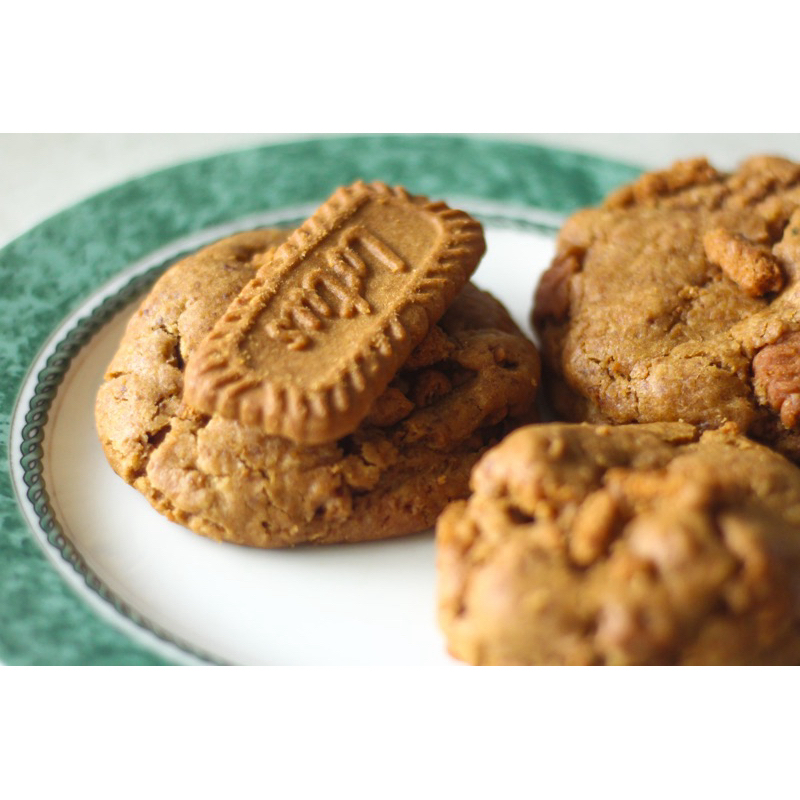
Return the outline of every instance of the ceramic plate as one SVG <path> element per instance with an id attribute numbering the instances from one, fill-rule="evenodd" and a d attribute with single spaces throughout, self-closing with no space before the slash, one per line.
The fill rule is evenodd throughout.
<path id="1" fill-rule="evenodd" d="M 336 187 L 359 177 L 397 183 L 468 210 L 483 222 L 489 248 L 474 281 L 500 298 L 525 330 L 533 290 L 552 253 L 554 235 L 563 217 L 637 174 L 633 167 L 579 154 L 526 145 L 447 137 L 383 137 L 310 140 L 232 153 L 189 163 L 123 184 L 67 210 L 36 227 L 0 251 L 0 358 L 3 446 L 8 446 L 8 468 L 0 474 L 0 656 L 6 663 L 109 664 L 212 663 L 273 664 L 451 664 L 435 622 L 434 546 L 431 531 L 393 541 L 263 552 L 209 541 L 163 519 L 109 468 L 93 429 L 94 395 L 132 310 L 162 271 L 182 255 L 229 233 L 262 225 L 295 225 Z"/>

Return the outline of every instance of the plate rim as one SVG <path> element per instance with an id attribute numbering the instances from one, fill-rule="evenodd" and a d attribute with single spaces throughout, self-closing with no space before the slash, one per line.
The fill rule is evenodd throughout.
<path id="1" fill-rule="evenodd" d="M 14 390 L 12 408 L 1 410 L 9 433 L 2 444 L 7 448 L 6 470 L 9 487 L 0 485 L 0 501 L 10 487 L 18 519 L 11 522 L 12 533 L 20 534 L 19 522 L 37 545 L 38 555 L 70 590 L 51 598 L 58 607 L 68 603 L 89 606 L 104 637 L 114 639 L 109 628 L 124 640 L 111 643 L 111 653 L 102 654 L 91 637 L 77 647 L 67 636 L 48 643 L 46 658 L 42 658 L 41 639 L 8 642 L 4 635 L 8 615 L 0 612 L 0 658 L 8 663 L 117 663 L 150 664 L 225 663 L 159 628 L 117 597 L 92 572 L 63 535 L 53 514 L 48 519 L 45 508 L 49 503 L 41 473 L 44 455 L 41 446 L 50 407 L 73 358 L 116 313 L 143 293 L 168 265 L 185 253 L 237 229 L 269 224 L 270 211 L 288 217 L 292 206 L 275 207 L 267 211 L 197 229 L 184 236 L 164 242 L 146 257 L 138 259 L 73 299 L 78 305 L 50 327 Z M 580 181 L 588 176 L 599 184 L 598 173 L 622 179 L 634 177 L 640 169 L 623 163 L 544 146 L 457 137 L 402 137 L 341 137 L 296 141 L 251 148 L 190 161 L 128 181 L 61 211 L 0 249 L 0 276 L 6 255 L 49 226 L 68 225 L 71 218 L 92 212 L 93 206 L 125 193 L 132 185 L 138 188 L 167 174 L 202 172 L 209 165 L 235 156 L 270 154 L 273 158 L 304 145 L 350 149 L 369 140 L 372 144 L 411 150 L 424 144 L 429 151 L 451 152 L 453 145 L 475 145 L 492 155 L 495 164 L 507 169 L 521 153 L 545 158 L 546 172 L 565 168 L 569 176 Z M 497 198 L 497 190 L 475 194 L 474 203 L 500 203 L 505 210 L 517 204 L 521 212 L 530 214 L 532 208 L 511 191 L 511 200 Z M 28 548 L 0 566 L 0 582 L 16 566 L 29 566 L 36 561 Z M 77 581 L 84 581 L 98 601 L 93 604 L 81 587 L 67 577 L 54 559 L 62 557 L 71 563 Z M 19 497 L 19 486 L 13 475 L 22 468 L 28 498 Z M 8 515 L 0 534 L 0 551 L 8 549 Z M 37 513 L 38 527 L 30 516 L 28 503 L 44 509 L 45 513 Z M 26 427 L 14 429 L 10 425 L 24 413 Z M 556 218 L 551 208 L 541 208 L 536 212 Z M 574 207 L 588 204 L 585 190 Z M 35 387 L 28 395 L 29 407 L 25 410 L 26 388 Z M 37 628 L 35 618 L 30 618 L 28 628 Z M 21 441 L 16 443 L 15 429 L 21 432 Z M 35 384 L 31 374 L 38 369 Z M 468 200 L 460 192 L 457 200 Z M 119 616 L 127 618 L 121 627 Z"/>

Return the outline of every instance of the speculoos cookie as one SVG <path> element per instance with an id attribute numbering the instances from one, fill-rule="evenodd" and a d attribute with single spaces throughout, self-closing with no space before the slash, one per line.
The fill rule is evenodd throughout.
<path id="1" fill-rule="evenodd" d="M 198 347 L 187 367 L 184 392 L 187 402 L 199 410 L 222 415 L 305 444 L 326 443 L 353 431 L 399 368 L 460 291 L 484 254 L 485 242 L 480 224 L 462 211 L 385 184 L 358 182 L 340 189 L 280 245 L 272 257 L 246 285 Z"/>
<path id="2" fill-rule="evenodd" d="M 261 547 L 278 547 L 306 543 L 354 542 L 401 535 L 429 528 L 448 501 L 468 494 L 468 475 L 479 455 L 514 428 L 532 419 L 540 366 L 536 349 L 521 333 L 499 302 L 467 282 L 483 248 L 474 241 L 477 223 L 436 203 L 433 224 L 446 229 L 454 219 L 467 241 L 453 244 L 444 288 L 434 264 L 431 284 L 418 294 L 418 310 L 399 314 L 406 329 L 393 328 L 406 351 L 401 362 L 387 371 L 384 362 L 374 371 L 364 359 L 363 394 L 375 393 L 365 408 L 359 402 L 339 403 L 341 413 L 322 441 L 296 441 L 288 433 L 317 440 L 325 425 L 307 426 L 313 406 L 292 400 L 285 409 L 293 419 L 280 436 L 265 429 L 264 420 L 274 412 L 262 391 L 257 402 L 266 404 L 258 414 L 250 402 L 225 402 L 223 381 L 207 391 L 209 405 L 204 410 L 185 400 L 185 375 L 198 349 L 205 348 L 202 374 L 215 357 L 208 343 L 217 322 L 236 308 L 236 301 L 253 281 L 270 282 L 270 265 L 291 232 L 263 230 L 243 233 L 218 242 L 172 266 L 155 285 L 130 322 L 97 396 L 95 422 L 111 467 L 166 516 L 210 538 Z M 315 273 L 299 286 L 277 316 L 262 322 L 275 323 L 272 338 L 291 348 L 302 336 L 328 335 L 334 321 L 346 328 L 357 314 L 378 313 L 376 298 L 363 288 L 375 269 L 413 270 L 413 253 L 403 254 L 404 268 L 392 261 L 399 240 L 382 250 L 391 232 L 373 239 L 371 225 L 359 220 L 358 236 L 349 237 L 341 226 L 334 244 L 340 249 L 326 261 L 338 264 L 327 284 Z M 231 350 L 220 355 L 223 373 L 232 362 L 247 381 L 263 366 L 247 360 L 248 327 L 234 333 Z M 386 328 L 378 324 L 372 352 L 387 355 Z M 356 338 L 351 332 L 338 334 L 342 350 Z M 372 308 L 345 310 L 361 296 Z M 454 268 L 452 258 L 462 258 L 460 272 Z M 338 402 L 333 391 L 324 402 Z"/>
<path id="3" fill-rule="evenodd" d="M 471 499 L 451 504 L 436 524 L 439 619 L 452 655 L 473 664 L 800 664 L 800 470 L 776 452 L 736 433 L 733 424 L 705 432 L 685 423 L 667 423 L 615 426 L 554 423 L 528 426 L 513 433 L 481 459 L 473 472 Z"/>
<path id="4" fill-rule="evenodd" d="M 713 428 L 732 421 L 741 430 L 796 460 L 800 459 L 800 255 L 800 165 L 774 156 L 747 159 L 734 174 L 719 173 L 704 158 L 677 163 L 667 171 L 648 174 L 611 195 L 601 206 L 573 214 L 559 234 L 555 258 L 537 286 L 533 319 L 541 341 L 546 385 L 556 415 L 565 420 L 615 423 L 682 421 Z"/>

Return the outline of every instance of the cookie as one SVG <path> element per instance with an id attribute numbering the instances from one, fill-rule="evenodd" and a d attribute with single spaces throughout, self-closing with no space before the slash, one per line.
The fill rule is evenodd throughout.
<path id="1" fill-rule="evenodd" d="M 340 189 L 281 244 L 270 261 L 259 270 L 195 350 L 187 366 L 184 393 L 187 402 L 205 413 L 216 413 L 305 444 L 327 443 L 353 432 L 404 361 L 448 307 L 473 272 L 486 249 L 481 226 L 466 213 L 383 184 L 358 182 Z"/>
<path id="2" fill-rule="evenodd" d="M 732 425 L 704 432 L 684 423 L 607 426 L 555 423 L 525 427 L 513 433 L 480 460 L 472 476 L 473 497 L 450 505 L 436 525 L 439 618 L 453 656 L 473 664 L 800 664 L 800 469 L 774 451 L 735 433 Z"/>
<path id="3" fill-rule="evenodd" d="M 142 493 L 159 512 L 201 534 L 219 540 L 261 547 L 370 540 L 427 529 L 448 501 L 468 494 L 468 474 L 480 453 L 514 427 L 531 420 L 539 373 L 538 354 L 497 301 L 468 283 L 440 319 L 412 351 L 355 431 L 332 442 L 306 446 L 222 415 L 199 412 L 183 400 L 185 364 L 241 291 L 272 258 L 288 232 L 255 230 L 225 239 L 172 266 L 159 280 L 130 321 L 119 348 L 108 369 L 96 401 L 96 424 L 107 458 L 117 473 Z"/>
<path id="4" fill-rule="evenodd" d="M 550 399 L 557 415 L 566 420 L 614 423 L 680 421 L 714 427 L 733 421 L 741 430 L 797 460 L 800 453 L 800 292 L 800 165 L 776 157 L 757 157 L 744 162 L 734 174 L 719 173 L 703 158 L 676 164 L 668 171 L 649 174 L 610 196 L 599 208 L 583 210 L 571 217 L 560 232 L 555 258 L 537 286 L 533 318 L 540 338 Z"/>

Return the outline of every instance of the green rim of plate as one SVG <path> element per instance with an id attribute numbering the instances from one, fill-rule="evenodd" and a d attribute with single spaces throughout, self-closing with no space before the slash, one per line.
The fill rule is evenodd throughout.
<path id="1" fill-rule="evenodd" d="M 610 190 L 641 173 L 637 167 L 583 154 L 538 146 L 471 138 L 429 135 L 325 138 L 259 147 L 190 162 L 123 183 L 55 215 L 0 250 L 0 375 L 0 446 L 3 468 L 0 472 L 0 659 L 8 664 L 173 664 L 153 647 L 129 635 L 76 594 L 42 552 L 17 503 L 8 458 L 21 458 L 30 500 L 38 516 L 41 531 L 99 597 L 112 601 L 106 588 L 86 571 L 52 514 L 41 476 L 41 438 L 48 410 L 73 357 L 111 316 L 146 287 L 160 270 L 158 266 L 133 279 L 77 325 L 60 342 L 42 370 L 26 417 L 21 454 L 9 453 L 10 423 L 15 401 L 32 363 L 58 324 L 110 279 L 133 263 L 176 240 L 200 230 L 249 216 L 319 201 L 338 186 L 362 177 L 406 185 L 416 193 L 502 202 L 564 214 L 600 201 Z M 151 626 L 134 611 L 113 600 L 115 610 L 191 655 L 203 656 Z"/>

